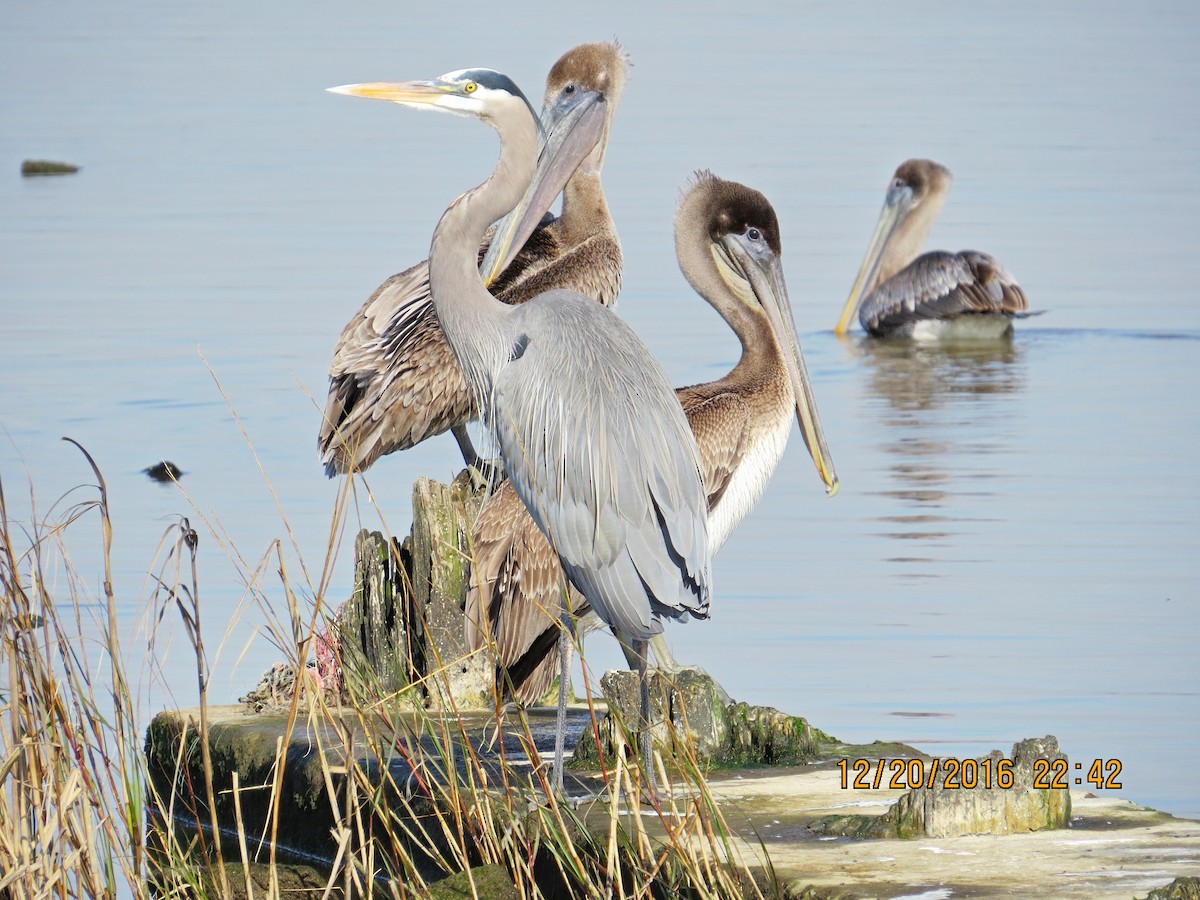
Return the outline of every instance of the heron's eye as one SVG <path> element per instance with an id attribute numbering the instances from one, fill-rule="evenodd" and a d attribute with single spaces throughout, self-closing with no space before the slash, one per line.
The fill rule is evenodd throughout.
<path id="1" fill-rule="evenodd" d="M 463 87 L 463 91 L 468 94 L 474 93 L 477 88 L 477 84 L 472 81 L 464 84 Z"/>
<path id="2" fill-rule="evenodd" d="M 752 241 L 759 241 L 762 236 L 760 230 L 752 226 L 748 228 L 746 233 L 748 238 Z"/>

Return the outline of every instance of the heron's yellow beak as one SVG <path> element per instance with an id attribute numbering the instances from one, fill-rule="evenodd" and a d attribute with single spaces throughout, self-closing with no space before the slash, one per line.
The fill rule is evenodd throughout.
<path id="1" fill-rule="evenodd" d="M 433 105 L 448 94 L 448 86 L 431 81 L 412 81 L 408 82 L 378 82 L 351 84 L 327 88 L 329 92 L 412 105 Z"/>

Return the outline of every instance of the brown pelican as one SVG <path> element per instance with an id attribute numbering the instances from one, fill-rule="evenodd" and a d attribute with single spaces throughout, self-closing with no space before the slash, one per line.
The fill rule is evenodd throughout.
<path id="1" fill-rule="evenodd" d="M 945 200 L 953 176 L 946 167 L 926 159 L 909 159 L 899 167 L 889 185 L 881 215 L 834 333 L 844 335 L 856 311 L 863 327 L 870 335 L 928 339 L 951 338 L 995 338 L 1011 333 L 1013 319 L 1028 314 L 1026 295 L 1003 267 L 990 255 L 974 251 L 951 252 L 935 251 L 916 256 Z"/>
<path id="2" fill-rule="evenodd" d="M 489 295 L 479 275 L 477 249 L 489 225 L 516 205 L 535 175 L 538 121 L 526 98 L 508 77 L 485 68 L 454 71 L 433 81 L 350 85 L 335 91 L 479 118 L 497 130 L 501 155 L 491 178 L 453 201 L 434 230 L 429 257 L 429 288 L 444 334 L 480 407 L 483 421 L 500 449 L 506 474 L 542 532 L 550 538 L 566 575 L 595 611 L 637 653 L 642 689 L 642 722 L 648 719 L 649 700 L 645 680 L 646 641 L 663 630 L 662 618 L 707 618 L 710 601 L 710 557 L 705 497 L 697 448 L 682 410 L 664 373 L 634 332 L 610 310 L 580 292 L 550 290 L 512 307 Z M 641 727 L 641 753 L 647 782 L 653 790 L 648 728 Z M 560 705 L 555 761 L 555 780 L 560 788 L 564 705 Z M 740 261 L 747 251 L 733 243 L 729 252 Z"/>
<path id="3" fill-rule="evenodd" d="M 616 42 L 582 44 L 563 55 L 548 74 L 542 120 L 551 137 L 539 158 L 539 172 L 529 191 L 490 244 L 484 266 L 485 278 L 494 294 L 507 303 L 520 303 L 547 289 L 558 287 L 579 291 L 607 305 L 614 303 L 621 281 L 621 251 L 600 181 L 611 121 L 624 84 L 628 58 Z M 384 281 L 343 330 L 334 349 L 328 398 L 318 437 L 319 451 L 328 475 L 365 470 L 383 455 L 406 448 L 451 429 L 469 466 L 479 462 L 465 425 L 479 416 L 477 407 L 443 335 L 429 297 L 427 260 Z M 539 226 L 539 220 L 561 189 L 564 198 L 561 216 Z M 596 94 L 607 102 L 594 104 Z"/>
<path id="4" fill-rule="evenodd" d="M 697 442 L 707 495 L 709 534 L 714 554 L 761 496 L 784 451 L 794 415 L 828 493 L 836 493 L 838 483 L 821 430 L 800 347 L 797 341 L 780 258 L 780 234 L 776 213 L 759 191 L 700 172 L 684 192 L 676 217 L 675 234 L 678 261 L 687 280 L 723 317 L 741 342 L 741 356 L 732 370 L 716 381 L 676 390 Z M 528 705 L 545 695 L 562 662 L 557 653 L 562 583 L 555 552 L 531 520 L 511 486 L 503 483 L 484 505 L 473 529 L 474 564 L 466 608 L 466 643 L 473 651 L 485 646 L 488 631 L 496 642 L 498 687 L 502 695 Z M 587 613 L 587 601 L 572 590 L 570 604 L 575 618 Z M 675 666 L 658 637 L 653 643 L 659 666 Z"/>

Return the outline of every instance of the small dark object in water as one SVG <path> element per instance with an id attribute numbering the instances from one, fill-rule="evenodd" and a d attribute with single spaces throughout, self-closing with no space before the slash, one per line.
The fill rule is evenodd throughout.
<path id="1" fill-rule="evenodd" d="M 22 162 L 21 173 L 24 177 L 47 175 L 59 175 L 77 173 L 80 167 L 69 163 L 47 160 L 26 160 Z"/>
<path id="2" fill-rule="evenodd" d="M 155 465 L 142 470 L 146 474 L 153 480 L 161 482 L 171 482 L 179 480 L 184 473 L 180 468 L 170 461 L 164 460 Z"/>

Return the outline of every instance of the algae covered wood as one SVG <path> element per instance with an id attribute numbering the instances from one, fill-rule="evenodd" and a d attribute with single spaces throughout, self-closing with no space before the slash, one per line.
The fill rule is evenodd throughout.
<path id="1" fill-rule="evenodd" d="M 410 605 L 403 600 L 411 589 L 407 575 L 403 550 L 380 533 L 362 530 L 355 539 L 355 579 L 352 597 L 339 613 L 338 622 L 343 670 L 348 678 L 357 675 L 359 684 L 368 679 L 382 694 L 394 694 L 409 686 L 419 668 L 421 635 L 419 620 L 410 615 Z"/>
<path id="2" fill-rule="evenodd" d="M 355 541 L 356 562 L 354 594 L 336 617 L 345 676 L 374 695 L 392 696 L 419 705 L 443 707 L 452 701 L 461 709 L 492 708 L 491 667 L 482 654 L 467 654 L 463 633 L 463 610 L 470 569 L 469 535 L 483 498 L 465 472 L 448 486 L 423 477 L 414 484 L 412 495 L 413 521 L 410 534 L 402 545 L 378 532 L 361 531 Z"/>
<path id="3" fill-rule="evenodd" d="M 464 640 L 465 601 L 470 575 L 470 534 L 483 500 L 483 492 L 474 488 L 468 472 L 463 471 L 450 486 L 422 477 L 413 486 L 412 562 L 413 606 L 424 631 L 422 671 L 428 676 L 426 687 L 433 702 L 443 706 L 451 702 L 466 708 L 494 708 L 491 663 L 483 653 L 469 654 Z"/>

